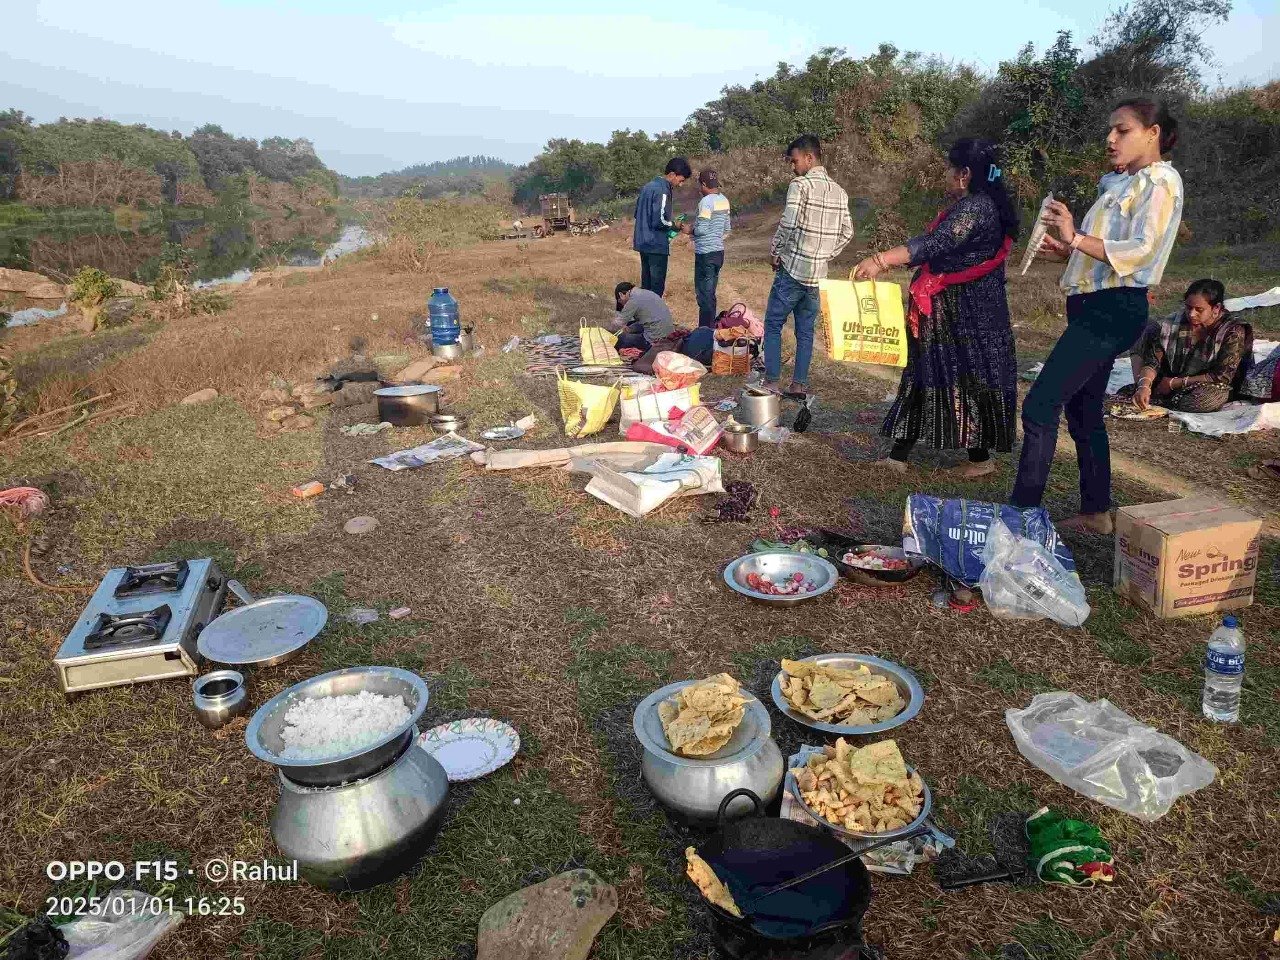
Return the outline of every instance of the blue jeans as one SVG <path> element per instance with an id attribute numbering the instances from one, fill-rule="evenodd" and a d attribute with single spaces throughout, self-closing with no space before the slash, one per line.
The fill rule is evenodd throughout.
<path id="1" fill-rule="evenodd" d="M 794 315 L 794 331 L 797 346 L 793 374 L 793 382 L 807 385 L 809 368 L 812 359 L 815 321 L 820 309 L 818 288 L 798 283 L 784 268 L 777 268 L 766 308 L 764 346 L 766 379 L 777 382 L 781 375 L 781 335 L 789 315 Z"/>
<path id="2" fill-rule="evenodd" d="M 694 273 L 695 294 L 699 308 L 699 327 L 713 327 L 716 321 L 717 292 L 718 278 L 724 262 L 724 251 L 716 251 L 703 254 L 695 254 Z"/>
<path id="3" fill-rule="evenodd" d="M 1114 360 L 1131 347 L 1148 321 L 1147 290 L 1140 288 L 1120 288 L 1067 297 L 1067 327 L 1053 348 L 1022 406 L 1024 439 L 1011 504 L 1022 509 L 1040 506 L 1056 450 L 1060 415 L 1065 411 L 1070 434 L 1075 443 L 1080 474 L 1081 513 L 1103 513 L 1111 508 L 1111 471 L 1109 445 L 1104 418 L 1104 399 Z"/>

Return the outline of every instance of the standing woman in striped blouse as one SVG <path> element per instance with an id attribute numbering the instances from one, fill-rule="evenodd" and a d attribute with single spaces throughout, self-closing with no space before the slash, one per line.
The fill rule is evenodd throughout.
<path id="1" fill-rule="evenodd" d="M 1040 506 L 1054 457 L 1060 414 L 1065 411 L 1080 470 L 1081 513 L 1060 525 L 1066 529 L 1103 534 L 1113 533 L 1110 454 L 1104 418 L 1104 400 L 1113 362 L 1136 342 L 1148 323 L 1148 288 L 1159 284 L 1182 219 L 1183 199 L 1182 178 L 1163 158 L 1177 142 L 1177 123 L 1162 103 L 1145 97 L 1120 102 L 1110 116 L 1106 158 L 1114 170 L 1101 178 L 1098 197 L 1077 231 L 1069 207 L 1054 201 L 1044 218 L 1049 228 L 1039 252 L 1070 257 L 1060 285 L 1066 293 L 1067 325 L 1024 401 L 1022 413 L 1024 441 L 1011 503 L 1021 508 Z"/>

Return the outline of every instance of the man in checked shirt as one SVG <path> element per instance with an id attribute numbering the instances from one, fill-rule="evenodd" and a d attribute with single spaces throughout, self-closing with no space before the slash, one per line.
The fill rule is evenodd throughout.
<path id="1" fill-rule="evenodd" d="M 821 162 L 821 143 L 816 136 L 806 134 L 795 139 L 787 148 L 787 160 L 796 175 L 789 186 L 784 211 L 770 248 L 772 264 L 776 271 L 764 318 L 765 388 L 780 389 L 781 365 L 781 335 L 789 314 L 794 316 L 796 351 L 792 382 L 787 392 L 808 395 L 808 372 L 813 350 L 815 320 L 819 312 L 819 281 L 827 277 L 828 262 L 839 254 L 854 236 L 846 192 L 828 176 Z"/>

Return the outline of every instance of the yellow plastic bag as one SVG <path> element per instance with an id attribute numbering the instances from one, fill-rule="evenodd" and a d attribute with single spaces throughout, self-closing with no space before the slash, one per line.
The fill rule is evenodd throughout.
<path id="1" fill-rule="evenodd" d="M 615 366 L 624 365 L 617 352 L 616 345 L 618 336 L 604 328 L 580 326 L 581 357 L 584 364 Z"/>
<path id="2" fill-rule="evenodd" d="M 896 283 L 869 281 L 856 281 L 820 280 L 819 292 L 829 354 L 832 360 L 906 367 L 908 352 L 902 288 Z"/>
<path id="3" fill-rule="evenodd" d="M 565 432 L 568 437 L 579 438 L 600 432 L 612 417 L 621 393 L 621 379 L 610 387 L 570 380 L 561 369 L 558 373 L 558 391 Z"/>

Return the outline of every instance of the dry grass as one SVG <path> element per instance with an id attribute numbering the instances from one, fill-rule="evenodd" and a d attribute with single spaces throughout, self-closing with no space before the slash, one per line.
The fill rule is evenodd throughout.
<path id="1" fill-rule="evenodd" d="M 584 862 L 620 887 L 621 915 L 600 935 L 597 958 L 651 960 L 710 956 L 704 915 L 680 874 L 683 845 L 699 839 L 663 816 L 642 784 L 630 717 L 637 699 L 668 680 L 729 669 L 764 697 L 779 657 L 823 650 L 864 650 L 910 665 L 927 685 L 926 711 L 896 737 L 932 783 L 942 821 L 966 846 L 981 847 L 993 812 L 1049 804 L 1098 823 L 1117 846 L 1120 877 L 1114 888 L 1090 892 L 993 886 L 941 895 L 926 868 L 909 879 L 877 879 L 868 934 L 898 958 L 992 958 L 1011 942 L 1046 960 L 1190 957 L 1260 956 L 1276 922 L 1265 913 L 1280 876 L 1271 848 L 1277 816 L 1280 662 L 1268 638 L 1280 631 L 1280 591 L 1268 580 L 1246 618 L 1251 643 L 1246 725 L 1223 729 L 1198 718 L 1195 658 L 1208 632 L 1208 618 L 1162 623 L 1111 598 L 1109 541 L 1074 543 L 1096 612 L 1082 631 L 939 611 L 931 605 L 928 576 L 887 592 L 844 585 L 832 600 L 787 611 L 745 605 L 718 585 L 720 566 L 777 525 L 844 525 L 877 542 L 899 535 L 903 499 L 914 490 L 1002 499 L 1009 476 L 962 487 L 933 474 L 949 457 L 930 458 L 908 479 L 871 470 L 887 384 L 861 370 L 818 362 L 813 382 L 823 397 L 810 433 L 725 463 L 726 479 L 749 479 L 781 517 L 740 526 L 698 523 L 707 504 L 684 500 L 646 521 L 631 520 L 582 493 L 583 480 L 557 471 L 484 474 L 465 462 L 391 475 L 366 460 L 421 440 L 420 431 L 351 439 L 337 430 L 372 411 L 331 410 L 314 431 L 282 438 L 258 437 L 250 411 L 269 377 L 315 377 L 359 335 L 372 355 L 416 352 L 403 342 L 432 285 L 447 282 L 487 351 L 448 392 L 476 429 L 534 410 L 544 422 L 523 444 L 561 445 L 552 383 L 525 377 L 500 347 L 511 335 L 576 330 L 580 316 L 606 317 L 612 284 L 637 272 L 624 230 L 593 237 L 439 253 L 427 273 L 388 272 L 375 256 L 317 273 L 304 285 L 244 292 L 227 315 L 172 323 L 100 368 L 155 411 L 16 450 L 0 481 L 34 480 L 54 494 L 54 510 L 41 521 L 40 573 L 92 581 L 109 565 L 159 556 L 216 554 L 254 589 L 310 591 L 331 608 L 331 628 L 301 659 L 253 678 L 255 703 L 308 675 L 345 665 L 383 662 L 423 672 L 432 688 L 431 723 L 461 714 L 501 716 L 520 728 L 525 748 L 508 770 L 456 792 L 449 823 L 421 872 L 360 896 L 332 896 L 305 886 L 229 888 L 247 898 L 245 918 L 192 918 L 154 957 L 465 958 L 482 908 L 521 885 Z M 17 576 L 10 540 L 0 540 L 0 664 L 5 722 L 0 725 L 0 832 L 10 839 L 0 866 L 0 905 L 29 914 L 50 891 L 41 871 L 48 859 L 172 854 L 197 865 L 214 856 L 270 857 L 271 778 L 243 749 L 243 722 L 212 735 L 191 723 L 185 684 L 156 684 L 65 699 L 53 683 L 47 659 L 79 611 L 79 601 L 33 593 Z M 1107 697 L 1213 760 L 1220 780 L 1150 826 L 1086 801 L 1042 776 L 1017 755 L 1002 714 L 1047 686 Z M 1013 282 L 1015 322 L 1030 354 L 1042 348 L 1060 323 L 1048 275 Z M 721 292 L 762 312 L 771 274 L 748 254 L 769 226 L 745 220 Z M 282 495 L 290 483 L 355 472 L 357 492 L 298 505 Z M 679 319 L 693 323 L 692 254 L 677 246 L 668 294 Z M 412 607 L 411 619 L 355 629 L 341 620 L 347 606 Z M 813 735 L 775 716 L 774 734 L 786 755 Z M 208 407 L 170 407 L 175 398 L 212 384 L 226 396 Z M 1074 481 L 1067 465 L 1054 473 L 1052 509 L 1069 508 Z M 1159 433 L 1144 456 L 1177 459 L 1187 440 Z M 346 537 L 341 524 L 360 513 L 382 521 L 375 537 Z M 1117 491 L 1123 503 L 1154 499 L 1152 490 L 1124 480 Z M 733 392 L 732 381 L 710 380 L 709 398 Z"/>

